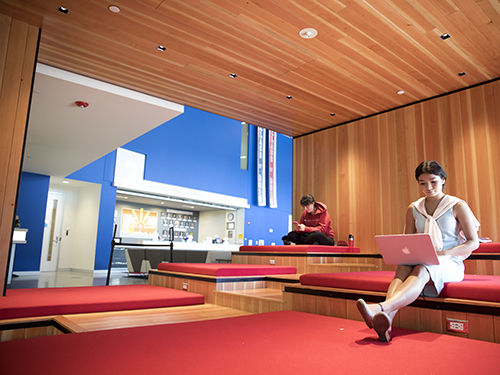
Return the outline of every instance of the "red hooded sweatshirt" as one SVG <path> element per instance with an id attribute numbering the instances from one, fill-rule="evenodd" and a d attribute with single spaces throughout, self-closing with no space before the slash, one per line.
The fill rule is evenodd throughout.
<path id="1" fill-rule="evenodd" d="M 319 202 L 315 202 L 317 207 L 317 211 L 313 214 L 309 214 L 305 209 L 303 212 L 300 219 L 300 223 L 305 225 L 305 229 L 304 232 L 309 233 L 315 231 L 319 231 L 323 233 L 330 238 L 334 238 L 334 232 L 331 225 L 331 221 L 329 215 L 327 211 L 327 206 L 323 203 Z"/>

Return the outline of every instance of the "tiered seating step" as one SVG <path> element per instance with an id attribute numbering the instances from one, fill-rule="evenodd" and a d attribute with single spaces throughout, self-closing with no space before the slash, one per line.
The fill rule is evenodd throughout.
<path id="1" fill-rule="evenodd" d="M 378 270 L 378 266 L 372 263 L 363 264 L 365 263 L 323 263 L 321 264 L 306 264 L 306 274 L 313 273 L 326 273 L 349 272 L 372 271 Z"/>
<path id="2" fill-rule="evenodd" d="M 448 283 L 438 298 L 420 297 L 410 305 L 400 310 L 393 321 L 394 326 L 439 333 L 445 333 L 463 337 L 500 343 L 500 277 L 488 275 L 466 275 L 464 281 L 459 283 Z M 394 272 L 376 271 L 370 272 L 323 274 L 312 274 L 302 275 L 300 279 L 301 284 L 285 286 L 284 295 L 284 300 L 287 304 L 287 309 L 356 320 L 362 320 L 356 306 L 356 299 L 362 298 L 369 302 L 382 302 L 385 298 L 387 288 L 394 276 Z M 464 329 L 459 330 L 452 328 L 458 325 Z"/>
<path id="3" fill-rule="evenodd" d="M 83 314 L 56 317 L 57 320 L 65 320 L 72 323 L 72 332 L 85 332 L 107 330 L 122 328 L 139 327 L 202 321 L 248 315 L 251 313 L 212 304 L 204 304 L 202 305 L 184 306 L 165 308 L 130 311 L 120 311 L 103 313 Z"/>
<path id="4" fill-rule="evenodd" d="M 268 288 L 260 288 L 256 289 L 249 289 L 226 291 L 215 291 L 215 304 L 222 306 L 229 307 L 253 313 L 259 313 L 285 310 L 284 306 L 285 304 L 281 290 Z"/>
<path id="5" fill-rule="evenodd" d="M 277 252 L 286 253 L 360 253 L 360 248 L 356 247 L 338 246 L 314 245 L 279 245 L 275 246 L 241 246 L 238 252 L 255 253 L 273 253 Z"/>
<path id="6" fill-rule="evenodd" d="M 291 266 L 261 265 L 235 264 L 218 264 L 196 263 L 160 263 L 158 266 L 158 270 L 192 274 L 213 276 L 220 277 L 258 276 L 288 274 L 296 274 L 296 268 Z"/>
<path id="7" fill-rule="evenodd" d="M 149 275 L 149 284 L 204 294 L 207 303 L 215 303 L 215 291 L 228 291 L 246 289 L 266 288 L 269 282 L 271 288 L 280 289 L 283 282 L 281 278 L 287 278 L 285 282 L 289 283 L 294 281 L 298 284 L 298 277 L 295 267 L 285 266 L 256 265 L 238 264 L 172 264 L 167 263 L 158 265 L 158 270 L 150 270 Z"/>
<path id="8" fill-rule="evenodd" d="M 147 285 L 122 285 L 113 286 L 21 289 L 7 290 L 7 295 L 0 298 L 0 341 L 7 341 L 34 337 L 55 335 L 74 332 L 76 326 L 68 317 L 74 314 L 146 309 L 169 308 L 176 306 L 201 305 L 204 303 L 204 296 L 199 294 Z"/>
<path id="9" fill-rule="evenodd" d="M 53 288 L 18 289 L 7 290 L 6 296 L 0 298 L 0 319 L 8 319 L 43 316 L 97 312 L 153 308 L 203 304 L 205 299 L 202 295 L 190 293 L 148 285 L 119 285 L 112 286 L 75 287 Z"/>

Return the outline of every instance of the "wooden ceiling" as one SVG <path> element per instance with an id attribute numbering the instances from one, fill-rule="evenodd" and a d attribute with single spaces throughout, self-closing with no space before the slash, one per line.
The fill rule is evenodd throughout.
<path id="1" fill-rule="evenodd" d="M 484 82 L 500 77 L 500 3 L 496 0 L 198 0 L 84 0 L 0 0 L 0 13 L 29 22 L 42 28 L 38 61 L 50 65 L 199 109 L 267 128 L 295 137 Z M 315 28 L 319 34 L 314 38 L 304 39 L 298 33 L 305 28 Z M 122 10 L 115 14 L 107 8 L 112 4 Z M 67 15 L 57 10 L 60 5 L 69 9 Z M 440 36 L 447 33 L 451 36 L 443 41 Z M 168 48 L 163 52 L 156 48 L 160 45 Z"/>

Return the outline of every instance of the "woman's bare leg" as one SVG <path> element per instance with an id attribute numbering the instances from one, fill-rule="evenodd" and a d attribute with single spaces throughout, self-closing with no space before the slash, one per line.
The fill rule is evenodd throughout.
<path id="1" fill-rule="evenodd" d="M 421 265 L 413 267 L 413 268 L 410 274 L 403 283 L 391 290 L 391 295 L 383 302 L 380 305 L 382 311 L 374 315 L 371 322 L 374 330 L 377 332 L 380 341 L 387 342 L 391 340 L 392 322 L 395 315 L 399 309 L 410 304 L 418 298 L 425 286 L 430 281 L 430 276 L 426 268 Z"/>
<path id="2" fill-rule="evenodd" d="M 398 266 L 396 270 L 396 274 L 389 287 L 387 293 L 386 300 L 396 293 L 407 278 L 411 273 L 413 269 L 413 266 Z M 369 328 L 372 328 L 372 320 L 374 315 L 382 311 L 381 304 L 367 304 L 362 300 L 358 300 L 357 306 L 366 323 Z M 397 311 L 390 313 L 391 321 L 397 312 Z"/>
<path id="3" fill-rule="evenodd" d="M 426 268 L 421 265 L 414 266 L 410 273 L 402 283 L 397 276 L 389 289 L 387 297 L 385 301 L 379 304 L 381 311 L 372 316 L 371 322 L 373 329 L 377 332 L 380 341 L 387 342 L 391 340 L 392 322 L 396 314 L 399 309 L 410 304 L 418 298 L 425 286 L 430 281 L 430 276 Z M 407 269 L 401 268 L 399 274 L 406 274 Z"/>
<path id="4" fill-rule="evenodd" d="M 414 267 L 412 266 L 403 265 L 399 265 L 396 270 L 396 272 L 395 276 L 390 285 L 388 289 L 386 299 L 390 298 L 394 293 L 408 277 L 411 273 L 412 272 Z"/>
<path id="5" fill-rule="evenodd" d="M 385 301 L 381 303 L 384 312 L 391 314 L 403 307 L 404 307 L 410 304 L 418 298 L 425 286 L 430 281 L 430 276 L 427 270 L 424 266 L 419 265 L 414 267 L 403 283 L 394 288 L 390 288 L 390 295 L 388 292 L 388 297 Z"/>
<path id="6" fill-rule="evenodd" d="M 402 286 L 402 285 L 410 275 L 414 267 L 405 265 L 399 265 L 396 270 L 396 274 L 387 291 L 386 300 L 390 299 Z M 392 321 L 399 310 L 397 309 L 388 313 Z"/>
<path id="7" fill-rule="evenodd" d="M 365 322 L 369 328 L 373 328 L 373 318 L 379 313 L 384 312 L 387 316 L 389 326 L 387 331 L 390 333 L 386 337 L 390 334 L 392 321 L 400 308 L 408 305 L 414 301 L 418 297 L 430 278 L 425 266 L 398 266 L 395 277 L 389 286 L 385 302 L 377 304 L 366 304 L 361 298 L 357 303 L 357 307 L 361 314 Z"/>

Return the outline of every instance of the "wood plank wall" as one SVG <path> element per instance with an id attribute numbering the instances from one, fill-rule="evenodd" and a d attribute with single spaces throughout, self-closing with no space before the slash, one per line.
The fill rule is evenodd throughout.
<path id="1" fill-rule="evenodd" d="M 0 117 L 1 125 L 0 148 L 0 282 L 0 295 L 4 295 L 4 281 L 7 277 L 8 261 L 18 187 L 25 136 L 28 110 L 39 36 L 39 28 L 4 15 L 0 14 Z"/>
<path id="2" fill-rule="evenodd" d="M 350 232 L 355 236 L 355 246 L 359 246 L 362 253 L 379 253 L 373 235 L 403 233 L 405 210 L 410 203 L 422 196 L 414 176 L 415 169 L 421 161 L 432 159 L 441 162 L 448 175 L 445 191 L 466 200 L 481 223 L 479 235 L 489 237 L 497 243 L 500 239 L 500 80 L 489 83 L 333 128 L 294 139 L 293 218 L 298 219 L 302 211 L 299 202 L 303 194 L 310 193 L 318 200 L 327 204 L 337 240 L 346 240 Z"/>

